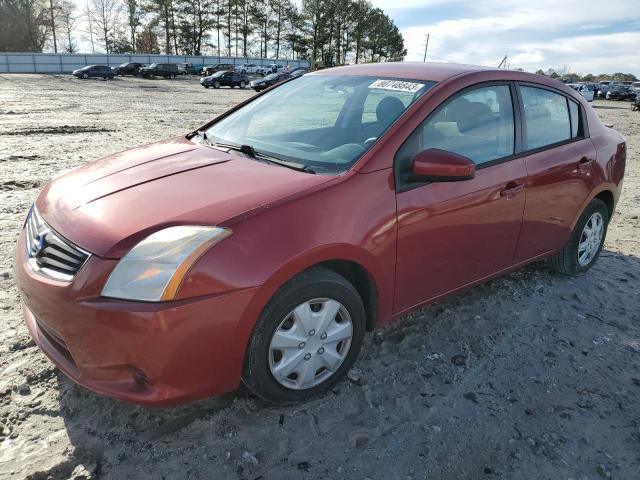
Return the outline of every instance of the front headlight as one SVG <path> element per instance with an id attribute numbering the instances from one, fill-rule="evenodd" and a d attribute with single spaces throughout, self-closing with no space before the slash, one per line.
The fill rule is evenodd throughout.
<path id="1" fill-rule="evenodd" d="M 102 296 L 121 299 L 148 301 L 168 301 L 174 299 L 182 280 L 196 260 L 210 248 L 232 234 L 231 230 L 218 227 L 196 226 L 177 226 L 164 229 L 149 236 L 139 243 L 120 260 L 110 275 L 102 291 Z"/>

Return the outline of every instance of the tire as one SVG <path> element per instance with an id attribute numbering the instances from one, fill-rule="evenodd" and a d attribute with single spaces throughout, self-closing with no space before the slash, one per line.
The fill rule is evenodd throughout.
<path id="1" fill-rule="evenodd" d="M 550 258 L 551 267 L 555 270 L 563 274 L 576 276 L 584 273 L 590 269 L 596 261 L 603 247 L 606 236 L 609 220 L 609 210 L 605 203 L 599 199 L 593 199 L 585 209 L 577 222 L 568 242 L 564 248 Z M 586 230 L 595 226 L 598 222 L 598 216 L 602 222 L 600 233 L 590 245 L 587 240 L 588 236 Z M 580 254 L 581 250 L 583 253 L 582 257 Z M 588 248 L 584 249 L 585 244 Z M 588 255 L 584 255 L 585 251 Z"/>
<path id="2" fill-rule="evenodd" d="M 215 89 L 219 89 L 221 85 L 219 81 L 215 81 L 213 85 Z"/>
<path id="3" fill-rule="evenodd" d="M 241 89 L 244 89 L 246 85 L 246 82 L 245 81 L 241 81 L 239 86 L 240 86 Z"/>
<path id="4" fill-rule="evenodd" d="M 362 300 L 352 284 L 343 277 L 326 268 L 316 267 L 296 275 L 277 292 L 263 310 L 252 334 L 246 351 L 242 379 L 251 391 L 266 401 L 278 404 L 287 404 L 311 398 L 332 387 L 344 377 L 353 364 L 361 348 L 366 328 L 365 311 Z M 329 324 L 323 328 L 324 332 L 306 331 L 302 322 L 295 318 L 293 311 L 300 308 L 311 315 L 321 313 L 328 307 Z M 282 352 L 289 352 L 295 365 L 289 375 L 278 380 L 273 372 L 287 355 Z M 292 339 L 294 343 L 298 342 L 298 333 L 303 341 L 297 345 L 289 345 L 280 350 L 274 349 L 271 342 L 279 331 L 281 335 L 275 339 Z M 306 317 L 312 326 L 318 324 L 319 318 Z M 304 383 L 304 372 L 309 372 L 307 378 L 311 383 Z M 329 335 L 343 340 L 326 340 L 330 330 Z M 285 333 L 294 329 L 298 332 L 289 335 Z M 334 364 L 334 371 L 324 365 Z M 351 338 L 345 338 L 350 332 Z"/>
<path id="5" fill-rule="evenodd" d="M 82 76 L 83 79 L 87 79 L 89 78 L 88 74 L 84 73 Z"/>
<path id="6" fill-rule="evenodd" d="M 245 74 L 248 72 L 244 69 L 242 69 L 241 72 L 241 74 Z"/>
<path id="7" fill-rule="evenodd" d="M 203 85 L 205 89 L 211 88 L 209 86 L 209 85 Z"/>

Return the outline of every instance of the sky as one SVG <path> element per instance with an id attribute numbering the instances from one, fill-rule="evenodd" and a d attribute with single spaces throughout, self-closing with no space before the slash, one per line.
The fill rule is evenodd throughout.
<path id="1" fill-rule="evenodd" d="M 624 72 L 640 76 L 640 2 L 635 0 L 413 0 L 371 0 L 374 5 L 383 9 L 395 22 L 402 32 L 408 52 L 406 61 L 423 61 L 426 39 L 429 33 L 427 60 L 477 64 L 496 67 L 506 55 L 508 67 L 532 71 L 551 68 L 584 74 Z"/>
<path id="2" fill-rule="evenodd" d="M 527 71 L 554 69 L 560 73 L 632 73 L 640 78 L 640 0 L 370 0 L 374 5 L 383 9 L 395 22 L 402 32 L 408 52 L 406 61 L 423 61 L 426 39 L 429 33 L 427 61 L 466 63 L 497 67 L 506 55 L 508 68 L 521 68 Z M 90 51 L 88 42 L 80 41 L 82 51 Z M 303 0 L 294 0 L 299 6 Z M 79 6 L 83 0 L 75 0 Z"/>

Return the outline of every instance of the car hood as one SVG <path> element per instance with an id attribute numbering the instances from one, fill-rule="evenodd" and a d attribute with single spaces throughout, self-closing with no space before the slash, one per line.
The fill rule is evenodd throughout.
<path id="1" fill-rule="evenodd" d="M 261 208 L 267 207 L 279 200 L 309 189 L 336 178 L 332 176 L 308 174 L 283 167 L 262 163 L 233 152 L 229 153 L 195 144 L 183 137 L 122 152 L 79 167 L 51 181 L 45 186 L 36 203 L 39 212 L 49 226 L 83 249 L 105 258 L 120 258 L 139 241 L 155 231 L 169 226 L 189 224 L 202 225 L 227 225 Z"/>

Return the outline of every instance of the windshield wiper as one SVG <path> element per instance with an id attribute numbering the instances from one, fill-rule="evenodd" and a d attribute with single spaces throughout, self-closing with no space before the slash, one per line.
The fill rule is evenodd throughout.
<path id="1" fill-rule="evenodd" d="M 307 165 L 288 161 L 282 159 L 274 156 L 257 151 L 250 145 L 246 144 L 241 145 L 217 142 L 212 142 L 208 137 L 205 131 L 197 130 L 195 133 L 206 145 L 217 149 L 232 150 L 240 152 L 255 159 L 265 161 L 269 163 L 276 164 L 284 167 L 312 174 L 316 174 L 315 170 Z"/>
<path id="2" fill-rule="evenodd" d="M 196 130 L 193 134 L 194 136 L 198 136 L 201 140 L 204 143 L 209 146 L 214 146 L 212 142 L 209 140 L 207 135 L 205 131 L 200 130 Z"/>
<path id="3" fill-rule="evenodd" d="M 205 138 L 205 139 L 210 146 L 214 148 L 219 148 L 237 151 L 257 160 L 265 161 L 268 163 L 274 164 L 306 173 L 315 174 L 315 170 L 308 166 L 303 164 L 287 161 L 275 156 L 260 152 L 255 150 L 251 145 L 245 144 L 240 145 L 215 142 L 211 142 Z"/>
<path id="4" fill-rule="evenodd" d="M 270 163 L 279 165 L 284 167 L 311 174 L 316 174 L 315 170 L 307 165 L 299 163 L 292 162 L 281 159 L 281 158 L 266 154 L 261 152 L 255 151 L 252 146 L 248 145 L 241 145 L 246 151 L 250 149 L 253 153 L 253 157 L 258 159 L 265 160 Z M 249 154 L 247 151 L 243 152 Z"/>

